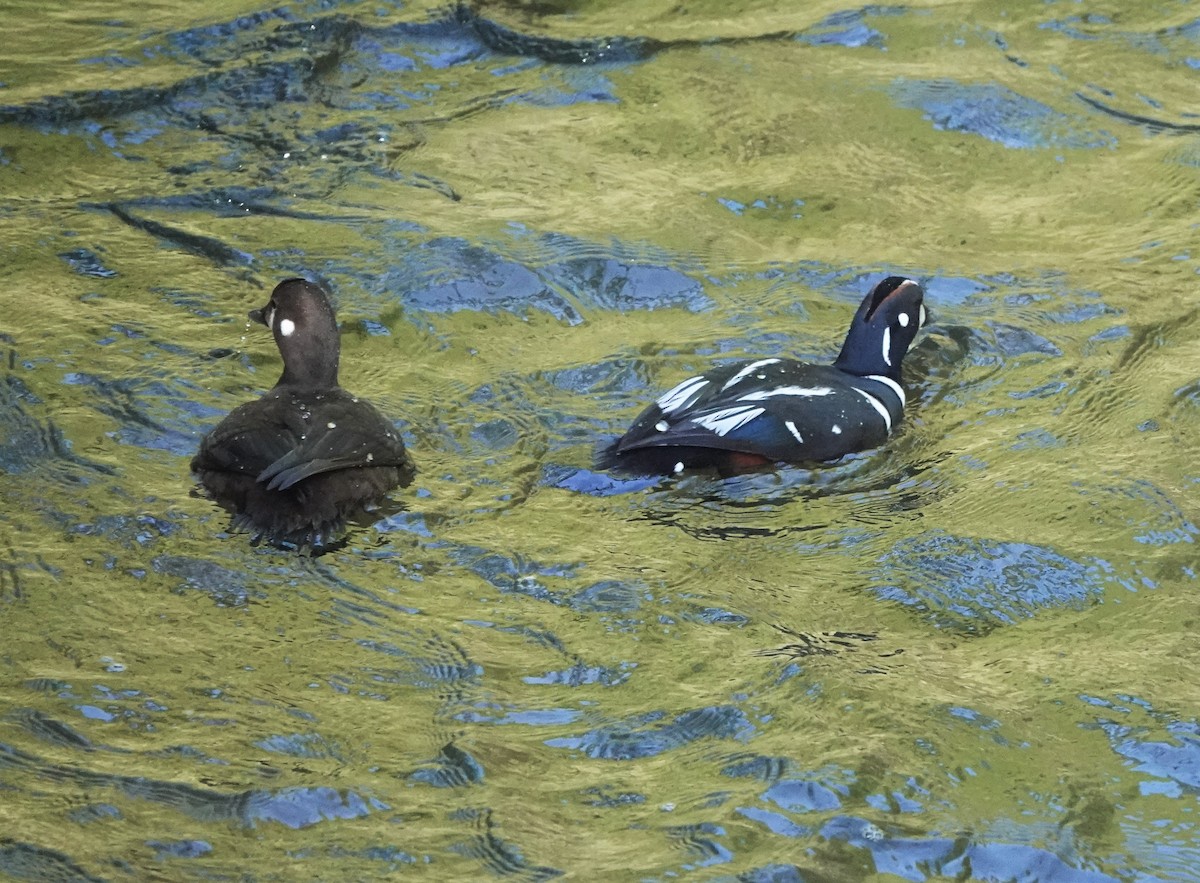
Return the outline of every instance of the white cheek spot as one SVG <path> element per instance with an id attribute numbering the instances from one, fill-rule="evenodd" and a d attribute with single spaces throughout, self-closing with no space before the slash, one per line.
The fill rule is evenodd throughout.
<path id="1" fill-rule="evenodd" d="M 834 424 L 831 428 L 832 433 L 838 435 L 842 434 L 842 429 L 840 425 Z"/>
<path id="2" fill-rule="evenodd" d="M 882 356 L 883 360 L 888 366 L 892 365 L 890 354 L 890 328 L 885 328 L 883 333 L 882 344 Z"/>
<path id="3" fill-rule="evenodd" d="M 289 319 L 281 319 L 278 324 L 278 330 L 281 336 L 288 337 L 292 335 L 295 329 L 295 323 Z"/>
<path id="4" fill-rule="evenodd" d="M 669 428 L 669 423 L 664 420 L 660 420 L 655 425 L 655 429 L 660 432 L 666 432 Z"/>
<path id="5" fill-rule="evenodd" d="M 898 322 L 901 327 L 907 327 L 910 321 L 910 316 L 906 313 L 900 313 L 898 317 Z"/>
<path id="6" fill-rule="evenodd" d="M 674 467 L 674 471 L 676 474 L 681 473 L 684 469 L 684 463 L 681 461 L 676 463 Z"/>
<path id="7" fill-rule="evenodd" d="M 335 429 L 338 425 L 334 422 L 328 422 L 327 424 L 327 428 L 330 429 Z"/>
<path id="8" fill-rule="evenodd" d="M 366 458 L 365 457 L 367 463 L 373 462 L 374 457 L 372 453 L 367 453 Z"/>
<path id="9" fill-rule="evenodd" d="M 803 444 L 804 440 L 795 423 L 789 420 L 790 421 L 785 421 L 785 426 L 797 441 L 799 443 Z"/>

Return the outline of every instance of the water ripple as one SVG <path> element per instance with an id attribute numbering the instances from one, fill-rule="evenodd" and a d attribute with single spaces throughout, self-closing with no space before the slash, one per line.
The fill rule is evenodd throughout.
<path id="1" fill-rule="evenodd" d="M 997 83 L 967 84 L 944 80 L 898 80 L 891 90 L 900 106 L 922 110 L 936 129 L 972 133 L 1010 148 L 1027 149 L 1056 147 L 1063 148 L 1089 148 L 1114 147 L 1117 141 L 1111 134 L 1092 130 L 1085 120 L 1057 110 L 1036 100 L 1021 95 Z"/>

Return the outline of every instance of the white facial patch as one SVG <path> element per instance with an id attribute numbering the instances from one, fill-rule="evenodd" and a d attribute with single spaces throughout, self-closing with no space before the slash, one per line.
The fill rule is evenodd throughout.
<path id="1" fill-rule="evenodd" d="M 739 397 L 738 401 L 762 401 L 777 396 L 795 396 L 816 397 L 829 395 L 834 391 L 828 387 L 815 387 L 785 386 L 762 390 L 758 390 Z"/>
<path id="2" fill-rule="evenodd" d="M 892 365 L 890 354 L 890 327 L 885 327 L 882 339 L 882 356 L 884 361 L 888 366 Z"/>
<path id="3" fill-rule="evenodd" d="M 831 431 L 835 434 L 839 435 L 843 432 L 840 426 L 835 424 L 831 427 Z"/>
<path id="4" fill-rule="evenodd" d="M 660 420 L 655 425 L 655 429 L 660 432 L 666 432 L 669 428 L 669 423 L 664 420 Z"/>
<path id="5" fill-rule="evenodd" d="M 674 467 L 673 471 L 677 474 L 682 472 L 684 469 L 684 462 L 677 462 Z"/>
<path id="6" fill-rule="evenodd" d="M 278 324 L 278 330 L 280 335 L 284 337 L 288 337 L 292 335 L 295 329 L 295 323 L 289 319 L 281 319 Z"/>
<path id="7" fill-rule="evenodd" d="M 765 412 L 763 408 L 748 406 L 738 406 L 717 411 L 694 420 L 696 424 L 710 430 L 719 436 L 724 436 L 758 417 Z"/>
<path id="8" fill-rule="evenodd" d="M 696 398 L 703 387 L 709 382 L 702 377 L 694 377 L 685 380 L 657 399 L 656 403 L 665 415 L 687 406 Z"/>
<path id="9" fill-rule="evenodd" d="M 793 436 L 799 443 L 803 444 L 804 440 L 795 423 L 789 420 L 790 421 L 785 421 L 785 426 Z"/>
<path id="10" fill-rule="evenodd" d="M 855 391 L 861 395 L 882 417 L 885 422 L 886 431 L 890 434 L 892 426 L 891 416 L 889 412 L 882 402 L 862 389 L 855 387 Z"/>
<path id="11" fill-rule="evenodd" d="M 726 390 L 733 386 L 751 374 L 758 369 L 768 365 L 777 363 L 781 360 L 773 358 L 769 358 L 750 363 L 744 367 L 731 377 L 722 387 L 722 391 Z"/>
<path id="12" fill-rule="evenodd" d="M 907 327 L 910 321 L 910 316 L 906 313 L 900 313 L 898 317 L 898 322 L 901 327 Z"/>

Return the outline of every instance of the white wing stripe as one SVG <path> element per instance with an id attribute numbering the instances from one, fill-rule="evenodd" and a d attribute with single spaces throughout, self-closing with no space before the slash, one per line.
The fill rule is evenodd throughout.
<path id="1" fill-rule="evenodd" d="M 801 396 L 812 397 L 829 395 L 834 391 L 829 387 L 810 387 L 786 386 L 757 390 L 739 397 L 738 401 L 761 401 L 776 396 Z"/>
<path id="2" fill-rule="evenodd" d="M 748 406 L 741 406 L 721 410 L 693 419 L 694 423 L 712 431 L 719 436 L 724 436 L 758 417 L 765 412 L 763 408 Z"/>
<path id="3" fill-rule="evenodd" d="M 854 387 L 855 391 L 859 393 L 883 418 L 885 422 L 887 432 L 890 433 L 892 426 L 891 416 L 889 412 L 882 402 L 864 390 Z"/>
<path id="4" fill-rule="evenodd" d="M 708 382 L 704 377 L 693 377 L 683 381 L 655 401 L 664 414 L 668 414 L 686 406 Z"/>
<path id="5" fill-rule="evenodd" d="M 774 358 L 769 358 L 752 362 L 733 375 L 722 387 L 722 392 L 733 386 L 758 369 L 765 366 L 779 362 L 781 360 Z"/>

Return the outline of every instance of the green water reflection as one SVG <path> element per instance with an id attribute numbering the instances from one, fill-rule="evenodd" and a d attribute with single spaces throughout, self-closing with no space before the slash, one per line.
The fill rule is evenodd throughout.
<path id="1" fill-rule="evenodd" d="M 0 682 L 0 872 L 18 879 L 237 876 L 253 879 L 491 878 L 830 880 L 1198 880 L 1199 690 L 1194 676 L 1200 343 L 1194 248 L 1200 160 L 1193 100 L 1200 36 L 1194 3 L 1145 3 L 1132 10 L 1063 3 L 848 8 L 831 3 L 489 5 L 455 23 L 437 4 L 161 5 L 138 11 L 94 1 L 61 9 L 10 3 L 8 59 L 0 68 L 0 239 L 4 271 Z M 190 494 L 189 454 L 220 415 L 275 381 L 278 354 L 242 317 L 277 279 L 302 270 L 329 280 L 341 303 L 344 383 L 398 417 L 421 471 L 399 514 L 316 561 L 250 547 L 207 500 Z M 721 359 L 787 353 L 820 360 L 834 356 L 864 283 L 894 271 L 926 282 L 934 323 L 910 358 L 907 426 L 886 448 L 832 467 L 624 488 L 589 470 L 595 440 L 619 432 L 652 396 Z M 545 50 L 605 35 L 630 55 L 601 66 L 545 59 Z M 510 32 L 528 38 L 525 56 L 485 41 Z"/>

